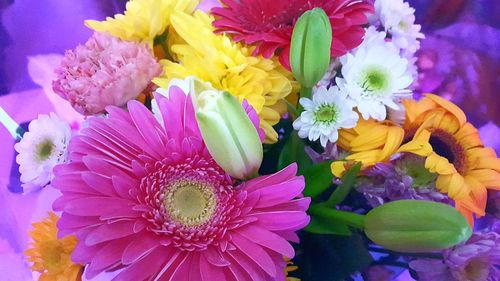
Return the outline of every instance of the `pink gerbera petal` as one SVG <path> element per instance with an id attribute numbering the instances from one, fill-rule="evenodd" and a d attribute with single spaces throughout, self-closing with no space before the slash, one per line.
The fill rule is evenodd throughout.
<path id="1" fill-rule="evenodd" d="M 79 241 L 73 254 L 74 261 L 89 265 L 85 274 L 90 278 L 104 271 L 121 270 L 114 280 L 167 280 L 186 281 L 215 280 L 242 281 L 283 279 L 283 255 L 293 258 L 294 250 L 287 240 L 298 241 L 295 232 L 306 225 L 309 219 L 306 213 L 310 200 L 301 198 L 305 179 L 296 176 L 297 166 L 292 165 L 273 175 L 259 177 L 237 186 L 209 155 L 195 121 L 192 101 L 180 88 L 172 87 L 168 97 L 155 96 L 164 122 L 160 123 L 146 107 L 135 101 L 128 102 L 128 111 L 107 106 L 108 118 L 92 117 L 87 128 L 73 138 L 69 147 L 69 163 L 56 167 L 53 185 L 63 193 L 52 207 L 63 212 L 59 223 L 60 233 L 77 235 Z M 256 126 L 258 121 L 253 110 L 244 103 L 245 109 Z"/>

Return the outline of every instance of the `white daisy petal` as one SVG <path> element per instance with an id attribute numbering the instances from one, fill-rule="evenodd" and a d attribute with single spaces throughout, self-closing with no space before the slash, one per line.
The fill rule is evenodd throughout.
<path id="1" fill-rule="evenodd" d="M 317 141 L 318 139 L 324 148 L 330 142 L 335 142 L 338 138 L 338 129 L 345 128 L 343 124 L 347 124 L 350 128 L 354 127 L 358 119 L 357 113 L 353 111 L 354 104 L 344 91 L 335 86 L 328 88 L 321 86 L 313 88 L 313 99 L 301 98 L 301 104 L 307 104 L 311 106 L 305 109 L 297 119 L 293 122 L 293 128 L 298 131 L 299 138 L 307 138 L 312 141 Z"/>
<path id="2" fill-rule="evenodd" d="M 34 188 L 40 188 L 46 185 L 52 180 L 53 176 L 52 169 L 58 164 L 65 163 L 67 155 L 67 146 L 71 137 L 71 129 L 69 125 L 57 117 L 53 112 L 48 115 L 41 115 L 36 119 L 30 122 L 29 126 L 29 131 L 24 134 L 20 142 L 16 144 L 14 148 L 18 153 L 15 161 L 20 165 L 19 170 L 21 174 L 20 178 L 23 183 L 23 187 L 25 192 L 33 191 Z"/>

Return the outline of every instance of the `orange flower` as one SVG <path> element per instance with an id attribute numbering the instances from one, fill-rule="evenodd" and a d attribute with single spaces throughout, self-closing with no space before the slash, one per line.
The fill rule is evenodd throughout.
<path id="1" fill-rule="evenodd" d="M 485 212 L 487 193 L 487 189 L 500 190 L 500 160 L 493 149 L 484 147 L 477 130 L 472 124 L 468 123 L 462 110 L 452 103 L 436 95 L 428 94 L 420 101 L 404 100 L 406 111 L 406 120 L 403 126 L 405 130 L 405 143 L 399 148 L 398 152 L 407 152 L 426 157 L 425 166 L 429 171 L 438 175 L 435 187 L 441 192 L 446 194 L 455 201 L 456 208 L 473 224 L 473 213 L 477 216 L 483 216 Z"/>
<path id="2" fill-rule="evenodd" d="M 33 263 L 30 269 L 41 273 L 39 281 L 77 281 L 81 280 L 83 266 L 72 262 L 70 256 L 76 245 L 78 239 L 74 236 L 67 236 L 60 239 L 57 238 L 57 225 L 58 217 L 53 213 L 49 211 L 49 217 L 40 222 L 32 223 L 34 228 L 29 234 L 33 240 L 30 244 L 31 247 L 24 252 L 28 260 Z"/>

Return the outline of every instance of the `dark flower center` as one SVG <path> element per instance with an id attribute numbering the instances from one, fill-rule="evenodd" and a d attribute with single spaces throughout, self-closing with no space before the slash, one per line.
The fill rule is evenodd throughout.
<path id="1" fill-rule="evenodd" d="M 463 173 L 465 170 L 465 151 L 463 147 L 458 143 L 452 135 L 445 131 L 440 129 L 437 129 L 432 132 L 430 137 L 429 142 L 432 147 L 434 152 L 440 156 L 445 158 L 454 165 L 456 169 L 459 173 Z"/>

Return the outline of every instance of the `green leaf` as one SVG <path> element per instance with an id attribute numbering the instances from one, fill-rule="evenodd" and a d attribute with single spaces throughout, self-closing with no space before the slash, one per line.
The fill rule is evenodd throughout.
<path id="1" fill-rule="evenodd" d="M 324 218 L 319 217 L 315 216 L 311 216 L 311 220 L 309 224 L 304 230 L 316 234 L 334 234 L 347 236 L 351 235 L 351 231 L 347 225 L 339 223 L 333 223 Z"/>
<path id="2" fill-rule="evenodd" d="M 308 168 L 304 171 L 305 182 L 306 184 L 304 192 L 304 195 L 310 197 L 315 198 L 332 185 L 333 175 L 331 172 L 330 164 L 331 166 L 332 161 L 326 161 L 312 166 Z"/>
<path id="3" fill-rule="evenodd" d="M 304 174 L 305 169 L 306 169 L 312 165 L 312 161 L 305 151 L 305 145 L 303 141 L 298 136 L 296 131 L 292 131 L 280 154 L 278 162 L 278 171 L 295 162 L 296 162 L 298 166 L 298 174 Z"/>
<path id="4" fill-rule="evenodd" d="M 341 183 L 334 191 L 326 203 L 327 206 L 334 207 L 342 202 L 347 196 L 350 192 L 356 180 L 356 178 L 361 168 L 361 163 L 359 162 L 352 167 L 344 174 L 341 179 Z"/>

